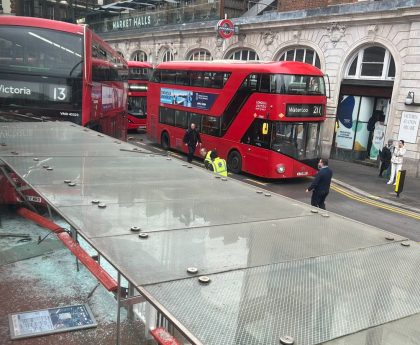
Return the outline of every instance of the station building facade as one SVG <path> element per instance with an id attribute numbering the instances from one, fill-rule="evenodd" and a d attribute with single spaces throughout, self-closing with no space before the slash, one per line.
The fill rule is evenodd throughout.
<path id="1" fill-rule="evenodd" d="M 419 134 L 420 104 L 420 0 L 344 1 L 340 4 L 329 5 L 340 1 L 320 0 L 329 4 L 319 7 L 315 0 L 315 8 L 290 11 L 270 12 L 255 17 L 242 17 L 232 20 L 238 29 L 238 34 L 227 40 L 220 38 L 215 31 L 216 21 L 207 21 L 150 28 L 122 29 L 100 33 L 108 42 L 128 60 L 141 60 L 156 64 L 163 61 L 178 60 L 240 59 L 245 60 L 289 60 L 304 61 L 318 67 L 328 76 L 329 84 L 328 93 L 327 120 L 322 127 L 322 148 L 324 156 L 348 161 L 362 161 L 372 164 L 377 163 L 379 151 L 388 140 L 405 139 L 407 151 L 403 164 L 409 176 L 420 177 L 420 138 Z M 289 4 L 295 6 L 298 0 Z"/>

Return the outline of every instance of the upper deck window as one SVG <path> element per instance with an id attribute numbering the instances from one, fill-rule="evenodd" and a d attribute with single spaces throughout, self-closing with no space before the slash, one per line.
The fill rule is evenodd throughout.
<path id="1" fill-rule="evenodd" d="M 174 84 L 178 85 L 219 89 L 223 88 L 230 76 L 230 73 L 226 72 L 208 72 L 198 71 L 176 70 L 163 70 L 156 69 L 153 74 L 151 81 L 158 83 Z"/>
<path id="2" fill-rule="evenodd" d="M 0 68 L 1 72 L 24 74 L 65 77 L 69 78 L 74 77 L 81 77 L 83 65 L 83 37 L 79 35 L 50 30 L 31 27 L 0 26 Z"/>
<path id="3" fill-rule="evenodd" d="M 247 88 L 253 91 L 267 93 L 301 95 L 325 95 L 325 86 L 324 79 L 319 76 L 296 75 L 280 74 L 251 74 L 243 81 L 242 87 Z"/>

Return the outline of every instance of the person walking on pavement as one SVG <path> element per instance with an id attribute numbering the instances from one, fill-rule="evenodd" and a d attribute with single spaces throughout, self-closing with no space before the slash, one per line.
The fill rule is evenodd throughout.
<path id="1" fill-rule="evenodd" d="M 191 163 L 193 159 L 194 153 L 198 145 L 201 144 L 201 138 L 199 133 L 194 123 L 191 123 L 190 127 L 186 132 L 183 139 L 184 144 L 188 147 L 188 157 L 187 159 L 189 163 Z"/>
<path id="2" fill-rule="evenodd" d="M 380 150 L 380 158 L 381 164 L 379 173 L 378 177 L 382 177 L 384 171 L 387 171 L 391 163 L 392 152 L 391 151 L 393 140 L 389 138 L 387 145 L 384 146 L 382 150 Z"/>
<path id="3" fill-rule="evenodd" d="M 329 193 L 330 186 L 333 174 L 331 169 L 328 166 L 328 159 L 319 159 L 318 166 L 319 170 L 314 180 L 310 186 L 306 190 L 306 192 L 312 191 L 311 204 L 313 206 L 326 210 L 325 203 L 326 198 Z"/>
<path id="4" fill-rule="evenodd" d="M 396 184 L 394 180 L 396 176 L 397 172 L 401 170 L 403 161 L 403 156 L 405 155 L 406 151 L 405 147 L 404 146 L 404 140 L 399 140 L 398 145 L 399 146 L 394 149 L 391 160 L 391 173 L 390 178 L 387 184 Z"/>

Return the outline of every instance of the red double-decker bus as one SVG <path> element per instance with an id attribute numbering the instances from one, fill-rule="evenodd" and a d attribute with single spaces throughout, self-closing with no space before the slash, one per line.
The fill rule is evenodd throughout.
<path id="1" fill-rule="evenodd" d="M 126 139 L 127 114 L 128 70 L 127 63 L 106 43 L 85 26 L 37 18 L 8 16 L 0 16 L 0 109 L 2 113 L 0 120 L 67 120 L 97 130 L 120 139 Z"/>
<path id="2" fill-rule="evenodd" d="M 128 101 L 128 115 L 127 117 L 128 121 L 127 130 L 142 130 L 146 129 L 147 103 L 147 94 L 148 84 L 152 71 L 152 65 L 146 62 L 132 61 L 128 61 L 129 75 L 128 86 L 129 84 Z"/>
<path id="3" fill-rule="evenodd" d="M 237 62 L 231 60 L 207 62 L 166 62 L 157 66 L 149 83 L 148 96 L 148 119 L 147 124 L 148 138 L 161 144 L 165 149 L 172 148 L 186 152 L 182 141 L 185 131 L 191 123 L 195 123 L 201 134 L 203 145 L 209 149 L 216 149 L 219 155 L 227 160 L 228 170 L 235 173 L 243 171 L 257 176 L 269 178 L 289 178 L 314 175 L 320 155 L 320 127 L 326 116 L 326 103 L 325 84 L 322 72 L 314 66 L 298 62 Z"/>

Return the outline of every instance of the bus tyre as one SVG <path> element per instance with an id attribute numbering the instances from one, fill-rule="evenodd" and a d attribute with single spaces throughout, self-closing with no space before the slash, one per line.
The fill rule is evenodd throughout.
<path id="1" fill-rule="evenodd" d="M 235 150 L 234 150 L 230 152 L 228 156 L 228 163 L 227 161 L 228 169 L 229 171 L 237 174 L 241 172 L 242 166 L 242 160 L 241 156 L 239 152 Z"/>
<path id="2" fill-rule="evenodd" d="M 170 149 L 170 141 L 168 133 L 166 131 L 161 134 L 161 145 L 163 149 L 168 150 Z"/>

